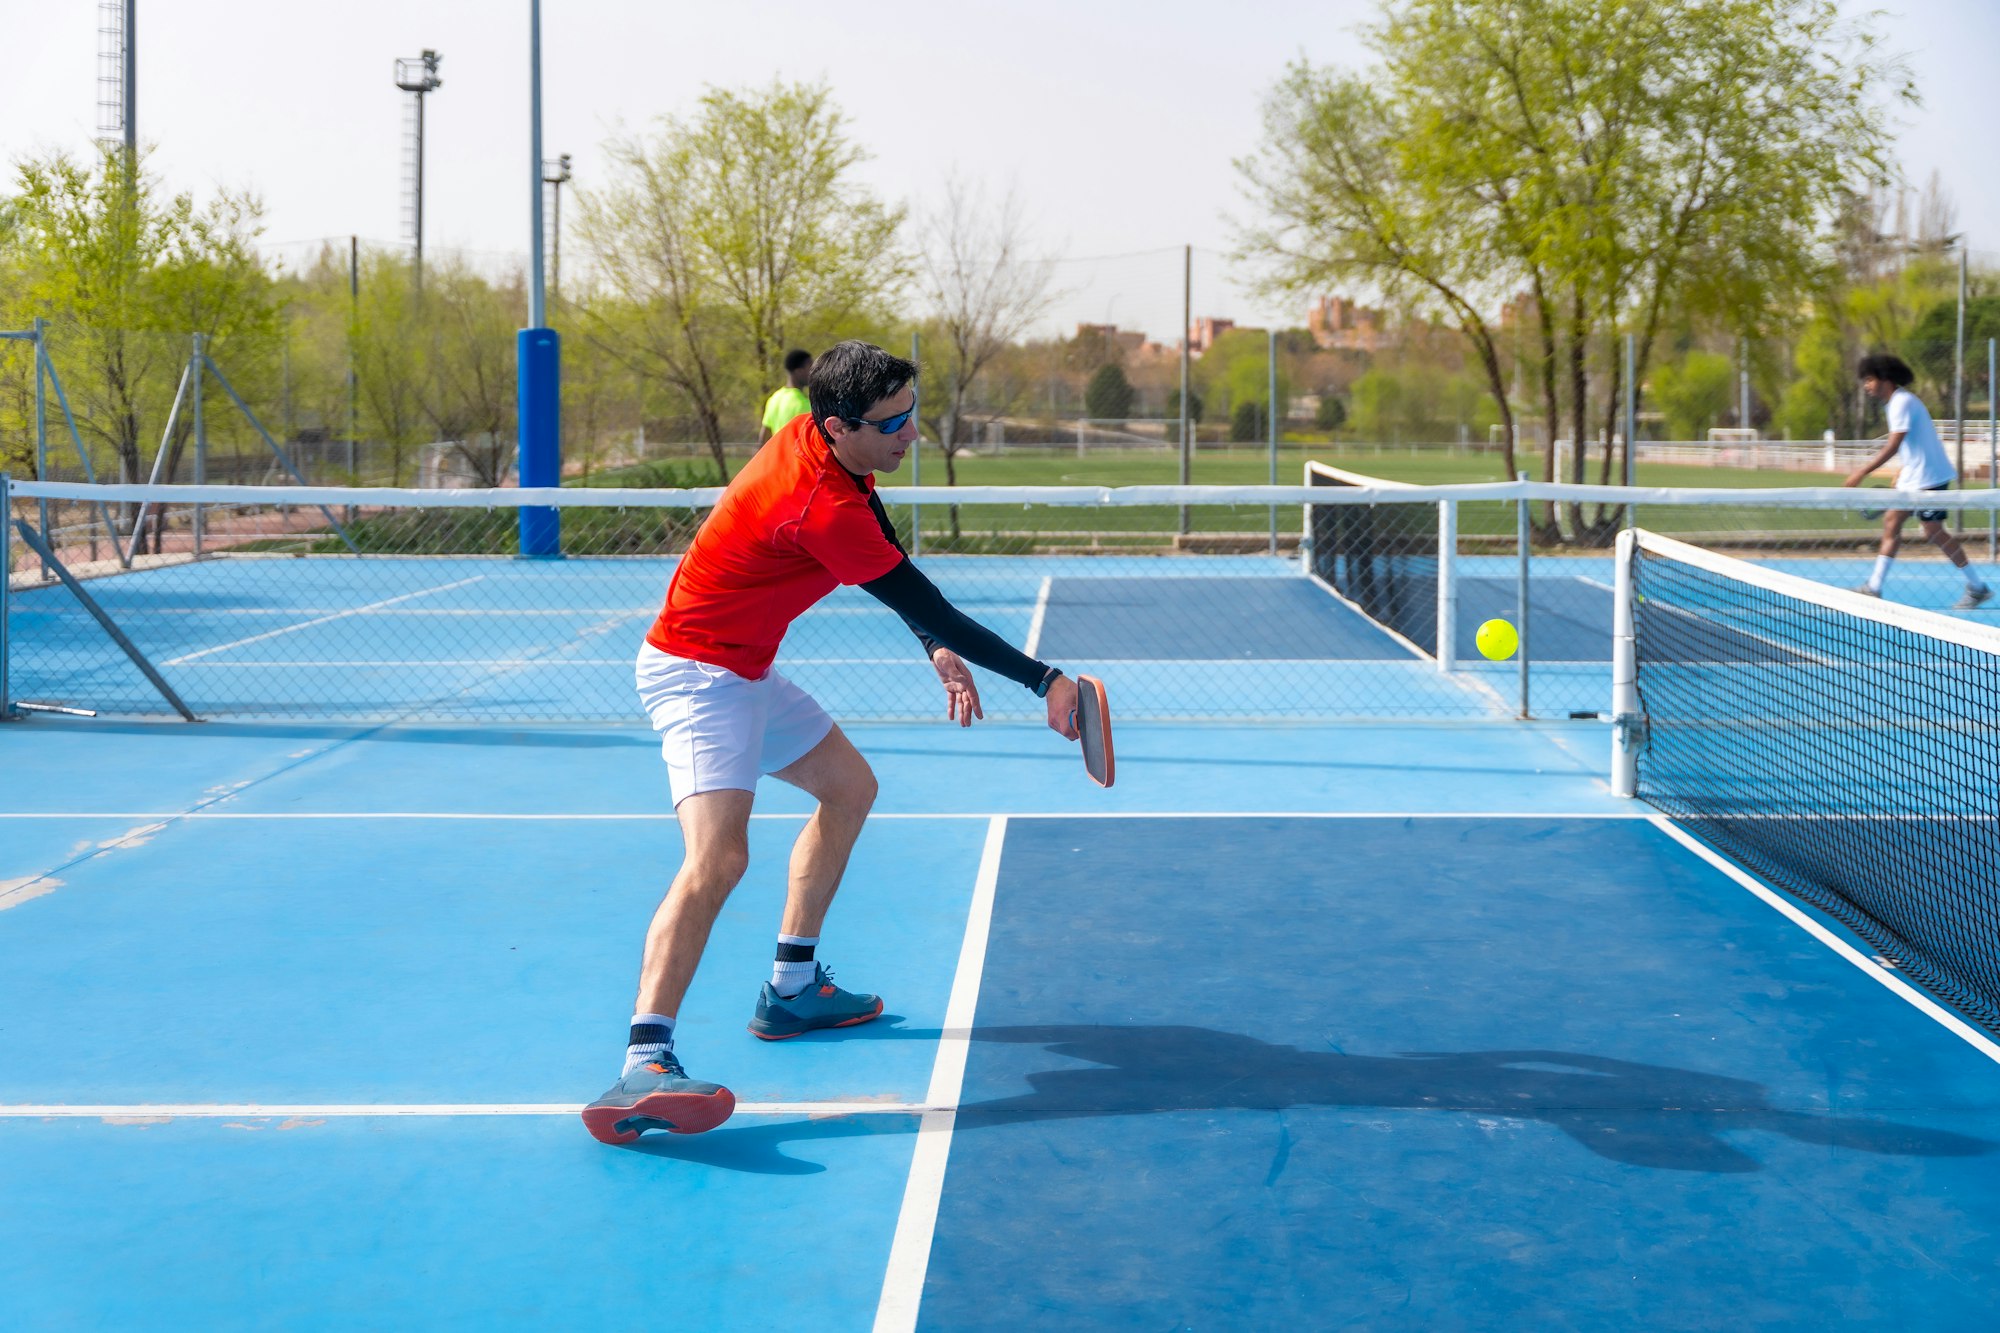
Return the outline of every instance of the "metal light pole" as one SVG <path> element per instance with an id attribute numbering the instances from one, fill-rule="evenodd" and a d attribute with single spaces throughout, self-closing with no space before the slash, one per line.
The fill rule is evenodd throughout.
<path id="1" fill-rule="evenodd" d="M 1955 466 L 1959 476 L 1963 478 L 1965 465 L 1964 392 L 1965 330 L 1968 278 L 1968 252 L 1961 243 L 1959 258 L 1954 367 Z M 1955 529 L 1962 534 L 1964 527 L 1964 513 L 1962 509 L 1955 512 Z"/>
<path id="2" fill-rule="evenodd" d="M 350 323 L 347 341 L 347 459 L 350 484 L 358 484 L 358 382 L 355 353 L 355 339 L 358 332 L 358 299 L 359 287 L 358 236 L 350 235 Z M 391 483 L 400 485 L 402 479 L 398 475 Z"/>
<path id="3" fill-rule="evenodd" d="M 424 135 L 424 97 L 442 86 L 437 70 L 442 57 L 436 50 L 425 49 L 418 58 L 398 58 L 395 67 L 395 81 L 398 88 L 413 95 L 412 139 L 405 146 L 410 155 L 405 164 L 406 184 L 411 193 L 407 203 L 409 210 L 407 222 L 414 248 L 415 262 L 415 289 L 421 295 L 423 272 Z"/>
<path id="4" fill-rule="evenodd" d="M 1180 450 L 1179 483 L 1184 486 L 1190 485 L 1191 471 L 1190 414 L 1189 395 L 1191 341 L 1191 245 L 1184 247 L 1183 331 L 1179 370 L 1179 404 L 1178 425 Z M 1189 508 L 1183 504 L 1179 509 L 1178 529 L 1183 535 L 1189 531 Z"/>
<path id="5" fill-rule="evenodd" d="M 560 485 L 560 347 L 558 337 L 546 324 L 543 211 L 544 161 L 542 151 L 541 100 L 540 0 L 530 0 L 530 121 L 529 148 L 531 187 L 531 268 L 529 326 L 517 333 L 518 479 L 522 487 L 554 487 Z M 530 559 L 560 557 L 560 514 L 554 507 L 523 507 L 519 510 L 519 552 Z"/>
<path id="6" fill-rule="evenodd" d="M 128 188 L 136 179 L 137 142 L 136 125 L 136 0 L 99 0 L 98 127 L 106 149 L 114 142 L 109 136 L 116 134 L 122 150 L 122 164 Z"/>
<path id="7" fill-rule="evenodd" d="M 563 154 L 553 162 L 544 162 L 542 180 L 552 187 L 552 211 L 550 221 L 550 290 L 555 299 L 560 302 L 560 242 L 562 233 L 560 219 L 562 186 L 572 180 L 571 154 Z"/>
<path id="8" fill-rule="evenodd" d="M 1739 429 L 1748 431 L 1751 427 L 1750 416 L 1750 386 L 1749 345 L 1747 334 L 1739 338 Z"/>
<path id="9" fill-rule="evenodd" d="M 1267 419 L 1269 446 L 1268 457 L 1268 484 L 1275 486 L 1278 482 L 1279 426 L 1277 359 L 1277 334 L 1275 326 L 1267 333 Z M 1277 553 L 1278 512 L 1275 505 L 1269 509 L 1269 554 L 1275 557 Z"/>
<path id="10" fill-rule="evenodd" d="M 128 184 L 136 182 L 137 147 L 136 114 L 136 0 L 124 0 L 122 70 L 123 147 Z"/>

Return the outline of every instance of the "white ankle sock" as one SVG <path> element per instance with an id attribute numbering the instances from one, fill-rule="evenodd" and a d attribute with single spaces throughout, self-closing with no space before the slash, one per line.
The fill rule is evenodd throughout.
<path id="1" fill-rule="evenodd" d="M 1965 580 L 1968 590 L 1978 592 L 1985 589 L 1986 585 L 1979 577 L 1972 564 L 1969 563 L 1959 569 Z"/>
<path id="2" fill-rule="evenodd" d="M 779 934 L 777 954 L 770 980 L 771 987 L 782 997 L 789 998 L 801 992 L 813 982 L 817 965 L 813 955 L 820 937 L 805 937 Z"/>
<path id="3" fill-rule="evenodd" d="M 651 1057 L 672 1050 L 675 1017 L 649 1013 L 634 1014 L 631 1020 L 631 1032 L 621 1078 L 629 1074 Z"/>
<path id="4" fill-rule="evenodd" d="M 1879 593 L 1884 586 L 1895 557 L 1884 555 L 1878 555 L 1873 571 L 1867 583 L 1870 589 Z"/>

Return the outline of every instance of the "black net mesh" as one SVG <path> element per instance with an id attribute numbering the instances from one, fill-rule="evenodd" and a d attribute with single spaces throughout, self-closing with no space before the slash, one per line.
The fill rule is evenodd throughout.
<path id="1" fill-rule="evenodd" d="M 1308 523 L 1313 573 L 1374 620 L 1433 656 L 1437 648 L 1437 598 L 1440 548 L 1436 505 L 1416 503 L 1388 505 L 1309 505 Z M 1348 479 L 1332 471 L 1315 467 L 1306 474 L 1312 486 L 1343 487 L 1374 479 Z"/>
<path id="2" fill-rule="evenodd" d="M 2000 632 L 1989 650 L 1972 646 L 1986 630 L 1959 628 L 1949 639 L 1738 579 L 1642 548 L 1634 568 L 1637 680 L 1649 732 L 1638 763 L 1639 795 L 1763 878 L 1843 922 L 1904 973 L 1993 1032 L 2000 1032 Z"/>

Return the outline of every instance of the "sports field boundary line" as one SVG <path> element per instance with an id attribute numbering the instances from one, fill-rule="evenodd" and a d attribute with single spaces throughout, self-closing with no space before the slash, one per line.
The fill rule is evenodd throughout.
<path id="1" fill-rule="evenodd" d="M 1874 961 L 1791 899 L 1677 825 L 1665 814 L 1653 814 L 1648 818 L 1662 832 L 1788 918 L 1841 957 L 1994 1062 L 2000 1064 L 2000 1045 L 1888 968 Z"/>
<path id="2" fill-rule="evenodd" d="M 998 874 L 1009 817 L 1000 814 L 989 821 L 926 1101 L 936 1108 L 922 1113 L 873 1326 L 874 1333 L 913 1333 L 917 1323 L 942 1194 L 989 938 Z"/>
<path id="3" fill-rule="evenodd" d="M 1031 658 L 1036 657 L 1045 623 L 1054 575 L 1043 577 L 1039 586 L 1030 623 L 1022 649 L 1023 654 Z"/>
<path id="4" fill-rule="evenodd" d="M 417 1118 L 578 1115 L 584 1108 L 584 1103 L 104 1103 L 0 1104 L 0 1119 L 193 1118 Z M 734 1116 L 781 1116 L 920 1115 L 940 1109 L 924 1102 L 827 1101 L 819 1102 L 737 1102 Z"/>
<path id="5" fill-rule="evenodd" d="M 163 661 L 162 666 L 179 666 L 213 654 L 282 636 L 357 615 L 367 614 L 385 607 L 419 597 L 451 590 L 485 580 L 489 575 L 481 574 L 428 588 L 421 589 L 363 606 L 319 617 L 222 644 L 204 648 Z"/>
<path id="6" fill-rule="evenodd" d="M 1324 811 L 1243 810 L 1235 811 L 1132 810 L 1124 811 L 870 812 L 868 821 L 1112 820 L 1123 819 L 1419 819 L 1466 819 L 1643 820 L 1655 817 L 1640 809 L 1580 811 L 1390 810 Z M 288 811 L 248 812 L 199 810 L 184 812 L 0 812 L 0 820 L 118 820 L 409 820 L 543 822 L 675 822 L 672 812 L 604 813 L 411 812 L 405 811 L 313 812 Z M 804 821 L 812 812 L 753 812 L 752 821 Z"/>

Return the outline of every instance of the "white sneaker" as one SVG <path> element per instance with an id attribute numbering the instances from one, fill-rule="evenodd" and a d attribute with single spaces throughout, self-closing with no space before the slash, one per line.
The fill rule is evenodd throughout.
<path id="1" fill-rule="evenodd" d="M 1994 593 L 1992 588 L 1983 586 L 1976 589 L 1968 588 L 1958 601 L 1954 603 L 1952 609 L 1961 611 L 1975 609 L 1992 599 Z"/>
<path id="2" fill-rule="evenodd" d="M 1882 595 L 1880 590 L 1867 584 L 1853 586 L 1850 591 L 1867 596 L 1879 599 Z"/>

